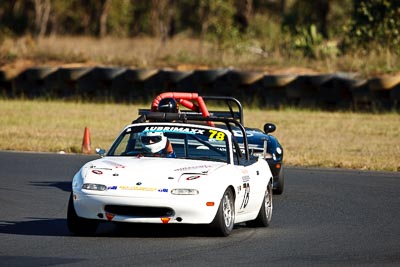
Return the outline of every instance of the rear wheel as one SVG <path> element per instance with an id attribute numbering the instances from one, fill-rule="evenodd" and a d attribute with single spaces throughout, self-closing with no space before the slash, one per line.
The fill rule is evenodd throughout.
<path id="1" fill-rule="evenodd" d="M 270 182 L 267 187 L 261 207 L 259 212 L 258 215 L 255 220 L 246 222 L 246 226 L 247 225 L 251 227 L 268 227 L 270 224 L 272 217 L 272 211 L 273 207 L 272 202 L 272 186 L 271 182 Z"/>
<path id="2" fill-rule="evenodd" d="M 99 222 L 95 220 L 93 220 L 82 218 L 77 215 L 74 207 L 73 198 L 73 193 L 71 193 L 69 200 L 67 215 L 67 224 L 68 228 L 73 234 L 86 236 L 89 235 L 93 235 L 96 231 L 98 227 Z"/>
<path id="3" fill-rule="evenodd" d="M 234 224 L 235 216 L 235 212 L 234 197 L 231 189 L 227 189 L 224 193 L 222 198 L 216 215 L 212 223 L 211 222 L 211 226 L 213 233 L 219 236 L 228 236 L 232 232 Z"/>

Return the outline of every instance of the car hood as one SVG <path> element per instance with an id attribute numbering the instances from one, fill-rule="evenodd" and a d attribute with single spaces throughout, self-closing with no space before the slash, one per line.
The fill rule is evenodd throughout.
<path id="1" fill-rule="evenodd" d="M 227 164 L 206 161 L 202 161 L 182 159 L 156 158 L 142 157 L 105 157 L 100 159 L 89 162 L 82 168 L 81 173 L 83 179 L 82 183 L 92 183 L 105 185 L 108 191 L 127 191 L 158 192 L 167 191 L 181 182 L 187 183 L 187 176 L 195 174 L 206 175 Z M 185 179 L 180 179 L 183 175 Z"/>
<path id="2" fill-rule="evenodd" d="M 274 160 L 281 161 L 283 156 L 283 149 L 276 137 L 270 134 L 265 133 L 259 129 L 253 128 L 246 128 L 246 132 L 248 143 L 249 150 L 262 151 L 264 147 L 264 140 L 267 140 L 267 153 L 273 155 Z M 237 139 L 238 143 L 243 143 L 243 136 L 239 130 L 234 130 L 234 135 Z"/>

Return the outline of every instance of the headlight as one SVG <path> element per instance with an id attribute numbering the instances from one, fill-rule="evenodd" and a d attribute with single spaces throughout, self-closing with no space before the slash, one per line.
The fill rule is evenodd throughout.
<path id="1" fill-rule="evenodd" d="M 173 189 L 171 190 L 171 194 L 178 195 L 198 195 L 199 193 L 200 192 L 196 189 L 186 189 L 183 188 L 179 189 Z"/>
<path id="2" fill-rule="evenodd" d="M 265 154 L 262 152 L 254 152 L 253 155 L 257 157 L 264 157 L 262 158 L 268 159 L 273 158 L 273 155 L 269 153 L 265 153 Z"/>
<path id="3" fill-rule="evenodd" d="M 268 158 L 273 158 L 274 156 L 274 155 L 269 153 L 265 153 L 265 158 L 270 159 Z"/>
<path id="4" fill-rule="evenodd" d="M 108 188 L 106 186 L 101 184 L 85 183 L 84 185 L 83 183 L 82 189 L 91 190 L 104 191 Z"/>

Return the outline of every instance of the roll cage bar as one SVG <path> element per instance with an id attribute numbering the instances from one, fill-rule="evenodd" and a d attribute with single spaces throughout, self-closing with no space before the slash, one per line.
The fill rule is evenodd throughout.
<path id="1" fill-rule="evenodd" d="M 232 124 L 238 127 L 242 133 L 245 155 L 245 160 L 248 161 L 250 160 L 250 156 L 248 146 L 248 142 L 245 128 L 240 122 L 232 118 L 219 117 L 213 116 L 203 117 L 196 114 L 180 113 L 173 113 L 153 112 L 149 112 L 142 115 L 132 122 L 132 124 L 143 123 L 148 121 L 157 122 L 181 122 L 186 123 L 189 121 L 219 122 L 224 123 L 229 131 L 233 134 L 231 135 L 234 136 L 233 131 L 231 127 Z M 239 155 L 242 156 L 241 150 L 236 140 L 234 143 L 236 151 L 238 151 Z"/>
<path id="2" fill-rule="evenodd" d="M 151 109 L 139 109 L 139 115 L 147 114 L 148 113 L 157 111 L 159 102 L 165 98 L 173 98 L 181 105 L 185 107 L 190 110 L 182 110 L 179 112 L 183 113 L 205 117 L 215 116 L 220 117 L 226 117 L 234 119 L 239 121 L 242 125 L 244 124 L 243 113 L 243 109 L 241 104 L 236 98 L 223 96 L 200 96 L 196 93 L 180 92 L 167 92 L 159 95 L 155 97 L 151 105 Z M 208 111 L 207 107 L 204 100 L 220 101 L 224 101 L 228 107 L 229 111 Z M 238 111 L 234 111 L 232 104 L 236 105 Z M 212 121 L 206 121 L 210 126 L 214 126 Z"/>
<path id="3" fill-rule="evenodd" d="M 244 125 L 243 113 L 243 109 L 241 104 L 237 99 L 233 97 L 219 96 L 203 96 L 203 99 L 208 100 L 225 101 L 229 109 L 229 114 L 228 112 L 216 111 L 212 111 L 213 114 L 218 114 L 218 116 L 224 116 L 224 113 L 226 117 L 229 117 L 228 114 L 234 119 L 238 119 L 241 124 Z M 231 103 L 233 103 L 237 106 L 238 110 L 238 111 L 235 112 L 232 107 Z"/>

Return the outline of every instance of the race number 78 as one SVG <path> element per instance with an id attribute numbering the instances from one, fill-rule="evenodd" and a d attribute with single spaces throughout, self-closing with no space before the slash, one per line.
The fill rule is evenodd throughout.
<path id="1" fill-rule="evenodd" d="M 225 140 L 224 139 L 225 134 L 222 132 L 221 132 L 214 130 L 209 130 L 210 134 L 209 138 L 211 139 L 215 139 L 221 141 Z"/>

